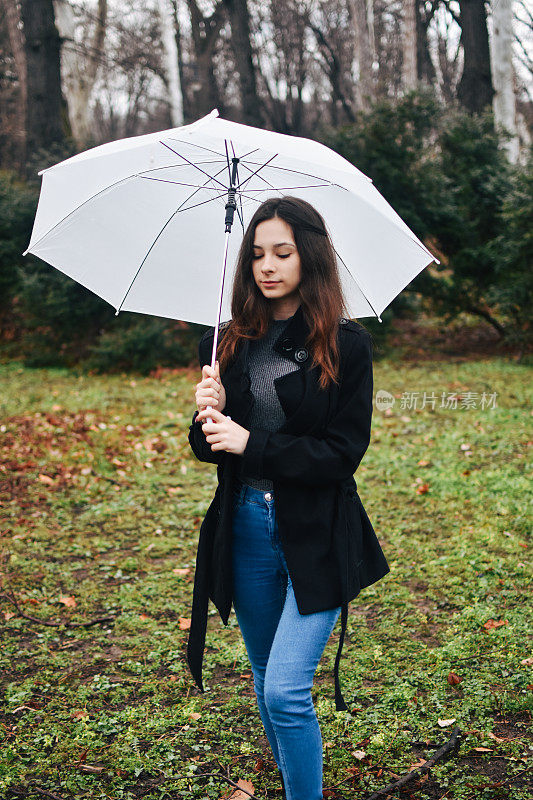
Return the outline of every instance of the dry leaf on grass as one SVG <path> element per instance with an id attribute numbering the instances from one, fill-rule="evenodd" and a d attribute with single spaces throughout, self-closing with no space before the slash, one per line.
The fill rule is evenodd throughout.
<path id="1" fill-rule="evenodd" d="M 240 779 L 236 782 L 239 788 L 233 788 L 230 794 L 223 795 L 219 800 L 249 800 L 249 795 L 245 792 L 241 791 L 241 789 L 244 789 L 251 794 L 254 794 L 254 787 L 252 783 L 244 779 Z"/>

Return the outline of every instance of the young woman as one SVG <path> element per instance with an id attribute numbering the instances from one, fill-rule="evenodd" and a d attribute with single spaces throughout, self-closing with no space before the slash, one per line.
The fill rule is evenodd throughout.
<path id="1" fill-rule="evenodd" d="M 244 236 L 237 263 L 232 296 L 232 320 L 221 325 L 215 370 L 210 367 L 214 329 L 207 330 L 198 347 L 203 374 L 195 393 L 197 407 L 188 436 L 197 458 L 217 464 L 218 486 L 200 530 L 187 657 L 192 674 L 201 691 L 208 600 L 212 599 L 226 625 L 233 605 L 252 669 L 259 711 L 288 800 L 322 800 L 322 740 L 311 694 L 315 670 L 341 611 L 341 634 L 335 665 L 335 710 L 347 710 L 339 685 L 338 668 L 346 626 L 348 602 L 390 570 L 358 494 L 353 476 L 370 441 L 373 381 L 371 337 L 362 325 L 343 316 L 345 310 L 334 250 L 321 215 L 310 205 L 297 197 L 270 198 L 257 209 Z"/>

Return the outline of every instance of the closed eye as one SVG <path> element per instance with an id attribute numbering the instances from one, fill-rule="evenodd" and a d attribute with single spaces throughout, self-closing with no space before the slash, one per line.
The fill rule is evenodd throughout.
<path id="1" fill-rule="evenodd" d="M 258 260 L 263 257 L 263 254 L 258 254 L 256 253 L 252 255 L 252 259 L 254 260 Z M 291 254 L 287 254 L 277 254 L 277 257 L 283 259 L 289 258 Z"/>

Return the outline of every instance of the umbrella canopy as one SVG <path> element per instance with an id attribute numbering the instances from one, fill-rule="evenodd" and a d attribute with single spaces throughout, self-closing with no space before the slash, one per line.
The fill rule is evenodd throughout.
<path id="1" fill-rule="evenodd" d="M 324 217 L 337 253 L 342 284 L 350 317 L 378 317 L 395 296 L 434 258 L 373 185 L 370 179 L 334 151 L 315 141 L 276 133 L 220 119 L 216 110 L 191 125 L 108 143 L 91 149 L 42 171 L 42 186 L 31 239 L 26 253 L 31 252 L 106 300 L 117 309 L 206 324 L 230 317 L 231 281 L 219 282 L 222 251 L 232 271 L 244 230 L 257 207 L 268 197 L 290 195 L 309 201 Z M 225 229 L 225 211 L 231 186 L 235 188 L 236 220 L 231 237 Z"/>

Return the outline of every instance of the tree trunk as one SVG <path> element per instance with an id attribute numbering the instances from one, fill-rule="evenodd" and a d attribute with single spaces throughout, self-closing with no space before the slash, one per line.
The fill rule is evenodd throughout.
<path id="1" fill-rule="evenodd" d="M 65 139 L 62 122 L 62 103 L 60 69 L 60 38 L 55 25 L 53 4 L 52 0 L 22 0 L 20 5 L 23 28 L 27 73 L 26 127 L 27 137 L 27 158 L 38 149 L 49 149 L 54 145 L 63 143 Z"/>
<path id="2" fill-rule="evenodd" d="M 417 76 L 419 81 L 424 83 L 428 86 L 434 86 L 436 81 L 436 72 L 435 67 L 431 58 L 427 33 L 429 25 L 434 15 L 436 5 L 435 3 L 429 13 L 422 15 L 422 10 L 419 2 L 415 2 L 416 24 L 417 62 Z"/>
<path id="3" fill-rule="evenodd" d="M 169 4 L 169 0 L 158 0 L 158 6 L 160 19 L 161 35 L 163 47 L 163 68 L 166 79 L 171 122 L 173 127 L 183 126 L 183 102 L 180 83 L 178 50 L 177 46 L 174 16 L 174 8 Z"/>
<path id="4" fill-rule="evenodd" d="M 416 6 L 418 0 L 403 0 L 402 5 L 402 27 L 403 31 L 402 44 L 403 53 L 402 72 L 402 78 L 404 93 L 417 88 L 418 81 L 417 60 L 417 39 Z"/>
<path id="5" fill-rule="evenodd" d="M 73 9 L 68 0 L 54 0 L 55 20 L 62 40 L 61 53 L 61 73 L 63 88 L 67 98 L 69 119 L 73 138 L 80 147 L 89 145 L 92 138 L 92 121 L 90 111 L 90 101 L 98 73 L 99 59 L 105 42 L 107 15 L 107 0 L 98 0 L 98 8 L 94 32 L 89 42 L 89 46 L 82 45 L 75 49 L 75 28 L 76 22 Z M 79 51 L 82 47 L 85 51 L 82 56 Z"/>
<path id="6" fill-rule="evenodd" d="M 512 0 L 500 0 L 492 6 L 492 19 L 493 33 L 491 43 L 492 66 L 495 92 L 493 100 L 493 107 L 495 118 L 495 122 L 507 130 L 513 136 L 510 140 L 503 142 L 510 163 L 516 163 L 519 156 L 519 142 L 517 134 L 514 83 L 514 72 L 512 60 L 512 47 L 514 38 L 512 25 L 513 19 Z"/>
<path id="7" fill-rule="evenodd" d="M 484 0 L 459 0 L 460 10 L 460 23 L 462 31 L 461 37 L 464 55 L 464 63 L 462 76 L 457 89 L 457 96 L 464 108 L 473 113 L 481 112 L 486 106 L 491 104 L 494 91 L 492 85 L 488 32 L 485 5 Z"/>
<path id="8" fill-rule="evenodd" d="M 224 0 L 229 16 L 231 31 L 232 46 L 238 72 L 242 119 L 245 124 L 257 126 L 262 126 L 264 120 L 261 111 L 261 106 L 257 92 L 256 74 L 252 54 L 252 48 L 250 38 L 250 18 L 247 0 Z"/>
<path id="9" fill-rule="evenodd" d="M 18 164 L 18 169 L 22 169 L 26 159 L 26 146 L 27 142 L 26 127 L 27 85 L 27 75 L 26 58 L 24 50 L 24 38 L 20 26 L 20 15 L 16 3 L 11 0 L 1 0 L 4 11 L 11 49 L 17 73 L 18 85 L 18 101 L 16 105 L 15 135 L 16 141 L 16 157 Z"/>
<path id="10" fill-rule="evenodd" d="M 354 54 L 358 72 L 358 77 L 355 87 L 355 97 L 357 109 L 367 110 L 374 100 L 373 57 L 374 48 L 370 33 L 372 26 L 370 21 L 373 17 L 373 0 L 349 0 L 349 8 L 355 35 L 354 40 Z"/>
<path id="11" fill-rule="evenodd" d="M 209 17 L 205 17 L 200 10 L 196 0 L 187 0 L 190 14 L 192 39 L 195 55 L 195 76 L 189 87 L 191 103 L 191 107 L 194 111 L 194 119 L 208 114 L 215 108 L 222 112 L 221 103 L 221 97 L 218 87 L 213 60 L 216 45 L 225 17 L 225 9 L 222 0 L 218 1 Z"/>

